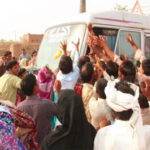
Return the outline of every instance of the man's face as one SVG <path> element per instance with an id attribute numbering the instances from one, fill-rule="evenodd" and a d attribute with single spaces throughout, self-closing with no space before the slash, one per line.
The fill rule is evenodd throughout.
<path id="1" fill-rule="evenodd" d="M 38 53 L 34 53 L 32 57 L 35 58 L 36 58 L 37 54 Z"/>
<path id="2" fill-rule="evenodd" d="M 17 64 L 11 68 L 10 71 L 11 72 L 15 75 L 17 75 L 20 68 L 21 67 Z"/>
<path id="3" fill-rule="evenodd" d="M 25 72 L 19 77 L 22 79 L 29 73 Z"/>
<path id="4" fill-rule="evenodd" d="M 26 49 L 22 50 L 22 52 L 25 56 L 26 53 L 26 50 L 24 50 Z"/>
<path id="5" fill-rule="evenodd" d="M 12 60 L 12 55 L 11 54 L 5 57 L 5 58 L 7 62 L 11 60 Z"/>

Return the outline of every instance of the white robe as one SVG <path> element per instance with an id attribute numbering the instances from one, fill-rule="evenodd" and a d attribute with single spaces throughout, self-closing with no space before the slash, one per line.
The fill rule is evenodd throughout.
<path id="1" fill-rule="evenodd" d="M 134 144 L 132 136 L 133 136 L 133 130 L 127 121 L 116 120 L 114 124 L 103 128 L 98 131 L 96 137 L 95 136 L 94 146 L 94 150 L 135 150 L 137 149 L 133 146 L 136 144 Z M 150 150 L 150 126 L 143 126 L 144 136 L 146 143 L 146 149 L 144 150 Z"/>

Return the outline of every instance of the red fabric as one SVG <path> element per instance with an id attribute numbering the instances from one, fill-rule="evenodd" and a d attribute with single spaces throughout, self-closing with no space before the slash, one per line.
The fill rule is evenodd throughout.
<path id="1" fill-rule="evenodd" d="M 25 146 L 28 150 L 39 150 L 39 148 L 37 142 L 37 128 L 33 120 L 28 114 L 21 111 L 12 107 L 8 106 L 7 107 L 13 115 L 15 120 L 15 126 L 18 127 L 29 129 L 33 129 L 30 132 L 26 133 L 26 135 L 22 137 L 19 137 L 20 140 Z"/>
<path id="2" fill-rule="evenodd" d="M 74 90 L 81 98 L 82 96 L 82 91 L 83 85 L 81 84 L 76 84 L 74 88 Z"/>

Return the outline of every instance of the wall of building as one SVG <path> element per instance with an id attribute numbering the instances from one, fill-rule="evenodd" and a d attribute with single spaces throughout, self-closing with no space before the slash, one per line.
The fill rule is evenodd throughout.
<path id="1" fill-rule="evenodd" d="M 12 52 L 12 56 L 16 57 L 18 60 L 20 53 L 21 55 L 22 50 L 21 52 L 22 47 L 23 49 L 24 47 L 29 54 L 30 56 L 33 50 L 38 50 L 40 46 L 43 36 L 44 35 L 29 34 L 25 34 L 22 39 L 22 41 L 18 42 L 0 42 L 0 56 L 2 56 L 6 50 L 7 52 L 8 50 Z"/>

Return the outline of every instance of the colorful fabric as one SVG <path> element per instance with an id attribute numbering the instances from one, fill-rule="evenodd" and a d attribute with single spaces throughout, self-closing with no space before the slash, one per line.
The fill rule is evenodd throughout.
<path id="1" fill-rule="evenodd" d="M 55 75 L 50 75 L 50 74 L 45 66 L 39 71 L 38 76 L 39 91 L 39 95 L 41 99 L 48 99 L 53 100 L 53 96 L 54 92 L 53 88 L 55 79 L 54 76 Z"/>
<path id="2" fill-rule="evenodd" d="M 17 90 L 17 89 L 21 89 L 20 88 L 21 79 L 18 77 L 14 75 L 9 73 L 10 72 L 6 72 L 1 78 L 0 76 L 0 99 L 3 100 L 8 100 L 12 102 L 14 104 L 16 104 Z"/>
<path id="3" fill-rule="evenodd" d="M 33 120 L 28 114 L 21 111 L 12 107 L 8 106 L 9 109 L 14 116 L 14 120 L 17 131 L 19 130 L 20 133 L 18 133 L 19 138 L 21 142 L 25 145 L 28 150 L 38 150 L 39 148 L 38 149 L 37 138 L 37 128 Z"/>
<path id="4" fill-rule="evenodd" d="M 82 96 L 82 91 L 83 85 L 81 84 L 76 84 L 74 88 L 74 90 L 81 98 Z"/>
<path id="5" fill-rule="evenodd" d="M 15 129 L 14 120 L 11 114 L 3 111 L 0 111 L 0 150 L 26 150 L 26 148 L 24 146 L 19 140 L 16 136 L 15 133 Z"/>

